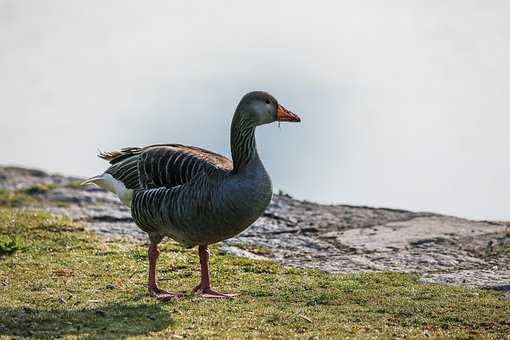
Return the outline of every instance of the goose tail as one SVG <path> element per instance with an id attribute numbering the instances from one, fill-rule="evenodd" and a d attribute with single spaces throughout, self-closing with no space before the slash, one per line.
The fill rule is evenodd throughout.
<path id="1" fill-rule="evenodd" d="M 103 173 L 103 174 L 92 177 L 82 182 L 81 185 L 85 185 L 94 184 L 100 187 L 117 195 L 122 202 L 130 208 L 131 204 L 133 193 L 133 189 L 127 189 L 124 184 L 120 181 L 115 179 L 114 177 L 107 173 Z"/>

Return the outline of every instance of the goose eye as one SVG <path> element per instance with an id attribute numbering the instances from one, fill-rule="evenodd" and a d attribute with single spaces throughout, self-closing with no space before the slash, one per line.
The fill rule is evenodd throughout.
<path id="1" fill-rule="evenodd" d="M 266 104 L 270 104 L 270 102 L 267 98 L 265 101 Z"/>

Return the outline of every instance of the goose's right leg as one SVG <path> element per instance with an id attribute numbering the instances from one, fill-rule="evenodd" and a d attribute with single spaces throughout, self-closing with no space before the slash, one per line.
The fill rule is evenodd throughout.
<path id="1" fill-rule="evenodd" d="M 159 300 L 163 301 L 167 301 L 173 299 L 177 299 L 183 296 L 183 294 L 166 291 L 159 288 L 157 284 L 156 273 L 156 263 L 159 256 L 158 243 L 151 242 L 148 252 L 149 264 L 149 268 L 148 289 L 151 296 L 155 297 Z"/>
<path id="2" fill-rule="evenodd" d="M 228 299 L 237 296 L 237 294 L 232 294 L 219 292 L 211 288 L 210 280 L 209 265 L 209 251 L 207 245 L 198 245 L 201 269 L 201 280 L 200 284 L 196 286 L 192 291 L 201 293 L 201 296 L 205 298 L 213 298 Z"/>

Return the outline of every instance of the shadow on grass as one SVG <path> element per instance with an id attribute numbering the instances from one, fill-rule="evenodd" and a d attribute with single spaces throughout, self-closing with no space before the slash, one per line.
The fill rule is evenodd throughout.
<path id="1" fill-rule="evenodd" d="M 113 304 L 90 309 L 36 309 L 28 307 L 0 307 L 0 335 L 47 337 L 71 335 L 81 335 L 107 337 L 118 337 L 147 334 L 147 333 L 160 331 L 170 326 L 175 322 L 168 311 L 164 310 L 160 304 L 140 304 L 136 305 L 118 304 Z"/>

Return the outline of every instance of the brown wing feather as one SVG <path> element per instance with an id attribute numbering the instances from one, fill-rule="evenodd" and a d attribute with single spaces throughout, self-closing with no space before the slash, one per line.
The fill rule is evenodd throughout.
<path id="1" fill-rule="evenodd" d="M 111 164 L 115 164 L 120 162 L 132 156 L 137 155 L 143 152 L 144 148 L 134 147 L 130 147 L 126 148 L 122 148 L 124 149 L 108 152 L 101 152 L 98 154 L 98 158 L 99 157 L 106 160 Z"/>
<path id="2" fill-rule="evenodd" d="M 170 187 L 180 185 L 187 182 L 197 174 L 201 172 L 210 173 L 214 171 L 220 171 L 227 172 L 232 170 L 233 166 L 231 161 L 227 158 L 218 154 L 201 148 L 188 146 L 177 144 L 160 144 L 148 146 L 143 148 L 127 148 L 117 151 L 99 154 L 100 157 L 109 161 L 112 165 L 106 172 L 110 174 L 115 178 L 121 181 L 130 189 L 134 189 L 164 187 Z"/>

